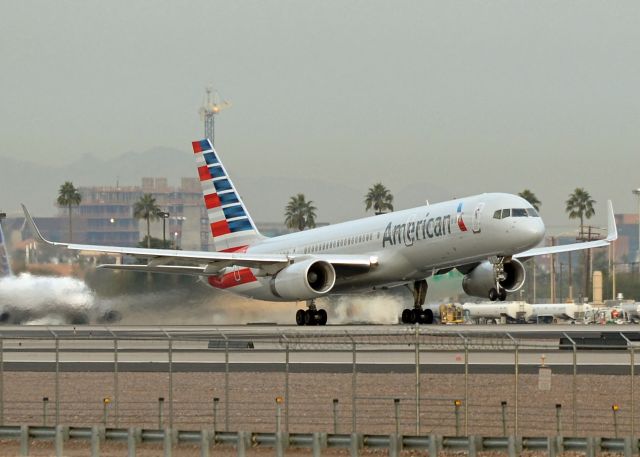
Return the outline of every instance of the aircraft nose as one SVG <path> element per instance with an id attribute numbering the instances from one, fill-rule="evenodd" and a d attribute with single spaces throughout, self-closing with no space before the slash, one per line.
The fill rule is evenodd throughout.
<path id="1" fill-rule="evenodd" d="M 543 222 L 541 218 L 529 218 L 527 225 L 527 231 L 529 236 L 536 241 L 536 244 L 542 241 L 545 235 L 545 227 Z"/>

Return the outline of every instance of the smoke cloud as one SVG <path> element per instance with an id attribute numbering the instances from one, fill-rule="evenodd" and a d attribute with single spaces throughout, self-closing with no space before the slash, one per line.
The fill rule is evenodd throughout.
<path id="1" fill-rule="evenodd" d="M 293 303 L 268 302 L 240 297 L 228 292 L 217 291 L 200 283 L 181 287 L 168 291 L 121 295 L 108 298 L 101 297 L 93 291 L 81 280 L 74 278 L 36 276 L 26 273 L 17 276 L 0 279 L 0 323 L 42 325 L 100 323 L 179 325 L 197 324 L 202 325 L 226 325 L 256 323 L 271 323 L 283 325 L 294 325 L 296 309 L 307 309 L 304 302 Z M 377 324 L 395 324 L 407 298 L 401 294 L 379 293 L 364 295 L 346 295 L 317 301 L 317 307 L 327 309 L 330 324 L 372 323 Z"/>

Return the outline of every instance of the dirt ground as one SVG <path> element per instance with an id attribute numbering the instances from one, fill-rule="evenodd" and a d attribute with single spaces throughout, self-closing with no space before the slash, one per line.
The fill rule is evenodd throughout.
<path id="1" fill-rule="evenodd" d="M 212 429 L 214 425 L 217 430 L 275 431 L 277 410 L 275 397 L 285 397 L 285 373 L 237 373 L 229 374 L 228 420 L 225 405 L 225 373 L 173 373 L 173 427 L 182 430 Z M 65 372 L 60 375 L 60 424 L 72 426 L 104 425 L 105 415 L 107 426 L 154 428 L 169 426 L 171 415 L 168 373 L 121 372 L 118 376 L 117 421 L 116 412 L 115 377 L 110 373 Z M 514 433 L 516 427 L 515 376 L 511 374 L 473 374 L 469 376 L 465 419 L 465 375 L 423 373 L 420 378 L 420 433 L 445 435 L 464 434 L 491 436 Z M 351 373 L 290 373 L 288 407 L 281 406 L 281 427 L 292 432 L 328 432 L 351 433 L 353 425 L 352 393 L 353 379 Z M 356 377 L 356 430 L 361 433 L 390 434 L 396 430 L 396 410 L 394 399 L 399 399 L 397 412 L 399 433 L 416 434 L 416 379 L 413 373 L 358 373 Z M 631 380 L 629 376 L 580 374 L 576 379 L 576 435 L 613 436 L 617 431 L 622 436 L 631 433 Z M 555 435 L 559 426 L 560 434 L 574 435 L 573 392 L 574 378 L 570 375 L 552 374 L 550 391 L 539 390 L 537 374 L 521 374 L 518 379 L 517 434 L 525 436 Z M 55 423 L 55 379 L 53 373 L 29 372 L 4 372 L 4 424 L 9 425 Z M 65 456 L 89 455 L 89 443 L 71 441 L 65 444 Z M 126 444 L 108 443 L 103 445 L 101 456 L 127 455 Z M 52 455 L 52 444 L 32 441 L 30 456 Z M 137 456 L 163 455 L 161 445 L 144 443 L 139 446 Z M 0 442 L 0 456 L 19 455 L 18 441 Z M 200 455 L 198 447 L 178 444 L 174 455 L 185 456 Z M 233 448 L 217 445 L 215 455 L 236 455 Z M 266 452 L 272 455 L 273 449 L 251 448 L 247 454 L 259 456 Z M 310 450 L 287 449 L 287 456 L 310 455 Z M 330 449 L 324 455 L 348 455 L 348 450 Z M 362 455 L 378 455 L 387 451 L 368 450 Z M 403 451 L 407 455 L 418 455 L 416 451 Z M 111 400 L 105 408 L 103 400 L 107 397 Z M 617 404 L 619 408 L 614 414 L 612 404 Z M 462 400 L 457 409 L 454 400 Z M 160 408 L 159 397 L 165 398 Z M 640 425 L 636 420 L 636 433 Z"/>

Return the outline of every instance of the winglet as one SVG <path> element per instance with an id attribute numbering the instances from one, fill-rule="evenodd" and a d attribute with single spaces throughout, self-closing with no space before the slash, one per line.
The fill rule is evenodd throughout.
<path id="1" fill-rule="evenodd" d="M 615 241 L 618 237 L 617 227 L 615 220 L 615 216 L 611 200 L 608 200 L 608 221 L 607 236 L 606 240 L 610 242 Z"/>
<path id="2" fill-rule="evenodd" d="M 58 243 L 49 241 L 44 238 L 35 223 L 32 217 L 24 204 L 21 204 L 25 217 L 27 223 L 32 231 L 33 235 L 36 237 L 37 241 L 50 245 L 67 245 L 64 243 Z"/>

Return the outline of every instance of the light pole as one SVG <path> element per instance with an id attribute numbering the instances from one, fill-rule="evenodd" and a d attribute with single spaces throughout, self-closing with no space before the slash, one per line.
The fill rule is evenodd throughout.
<path id="1" fill-rule="evenodd" d="M 639 216 L 638 223 L 638 249 L 636 255 L 636 261 L 640 262 L 640 188 L 639 188 L 632 190 L 632 193 L 638 196 L 638 218 Z"/>
<path id="2" fill-rule="evenodd" d="M 166 247 L 166 221 L 170 216 L 170 212 L 161 211 L 159 213 L 158 211 L 158 216 L 162 218 L 163 222 L 163 243 L 162 248 L 165 249 Z"/>

